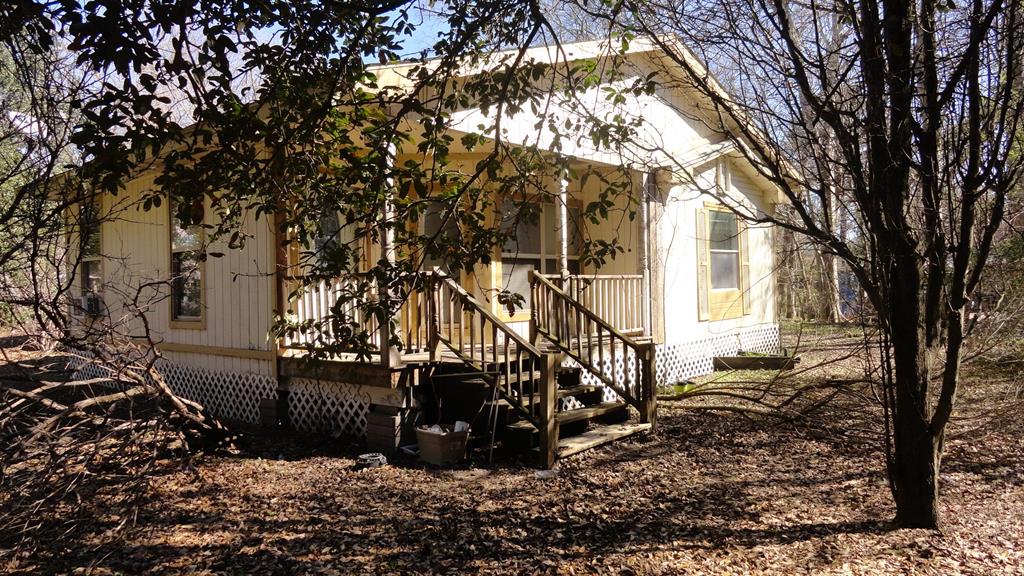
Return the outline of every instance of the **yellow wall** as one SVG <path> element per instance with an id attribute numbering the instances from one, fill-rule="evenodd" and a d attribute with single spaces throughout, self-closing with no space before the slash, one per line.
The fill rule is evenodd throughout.
<path id="1" fill-rule="evenodd" d="M 276 295 L 274 244 L 272 227 L 266 218 L 258 220 L 249 215 L 242 229 L 251 236 L 241 250 L 228 249 L 226 240 L 214 241 L 207 246 L 207 253 L 222 252 L 222 258 L 208 257 L 203 270 L 204 322 L 189 324 L 190 328 L 173 327 L 170 318 L 170 302 L 167 282 L 170 266 L 170 236 L 168 203 L 165 199 L 159 207 L 144 211 L 139 202 L 143 193 L 155 189 L 152 174 L 131 181 L 121 194 L 103 198 L 104 221 L 101 230 L 104 287 L 102 295 L 109 319 L 121 336 L 137 338 L 145 334 L 134 307 L 145 313 L 154 342 L 171 344 L 175 351 L 165 354 L 170 358 L 190 358 L 189 363 L 216 370 L 273 374 L 272 356 L 275 345 L 268 337 Z M 207 204 L 206 223 L 216 217 Z M 80 297 L 80 281 L 76 281 L 73 294 Z M 252 351 L 266 352 L 260 360 L 254 359 Z M 221 349 L 210 355 L 210 347 Z"/>
<path id="2" fill-rule="evenodd" d="M 605 274 L 612 275 L 641 273 L 640 264 L 641 249 L 639 235 L 639 208 L 635 201 L 639 196 L 644 176 L 632 172 L 629 184 L 632 191 L 633 203 L 621 195 L 615 199 L 615 208 L 611 210 L 607 219 L 595 224 L 588 221 L 584 222 L 585 237 L 592 240 L 617 241 L 625 251 L 616 255 L 614 259 L 608 259 L 601 267 L 583 266 L 583 274 Z M 598 200 L 600 194 L 607 185 L 598 178 L 593 175 L 582 185 L 582 189 L 577 194 L 583 208 L 589 203 Z M 603 171 L 607 178 L 614 178 L 621 181 L 625 176 L 617 171 L 602 167 L 594 169 Z M 628 218 L 630 210 L 636 212 L 633 219 Z"/>

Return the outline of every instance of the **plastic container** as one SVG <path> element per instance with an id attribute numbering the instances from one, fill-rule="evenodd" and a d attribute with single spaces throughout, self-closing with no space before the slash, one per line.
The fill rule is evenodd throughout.
<path id="1" fill-rule="evenodd" d="M 469 434 L 469 430 L 456 432 L 452 425 L 439 425 L 440 431 L 433 427 L 421 426 L 416 428 L 420 459 L 431 464 L 439 466 L 461 462 L 464 458 Z"/>
<path id="2" fill-rule="evenodd" d="M 387 464 L 387 459 L 382 453 L 367 453 L 359 456 L 357 460 L 357 466 L 359 469 L 374 468 L 384 466 Z"/>

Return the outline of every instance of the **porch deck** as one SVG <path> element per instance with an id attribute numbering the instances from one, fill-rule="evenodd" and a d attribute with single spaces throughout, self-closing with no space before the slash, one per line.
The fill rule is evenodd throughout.
<path id="1" fill-rule="evenodd" d="M 338 356 L 339 361 L 387 364 L 390 358 L 399 365 L 422 364 L 430 349 L 430 323 L 453 319 L 451 326 L 469 332 L 473 325 L 466 320 L 461 301 L 432 302 L 417 280 L 408 281 L 395 291 L 402 303 L 392 320 L 401 344 L 387 355 L 382 354 L 381 343 L 389 338 L 377 315 L 367 310 L 380 298 L 373 285 L 368 293 L 356 279 L 346 278 L 319 281 L 304 287 L 300 277 L 284 277 L 279 292 L 284 299 L 280 308 L 292 314 L 296 323 L 316 325 L 331 315 L 349 317 L 359 329 L 365 331 L 376 352 L 361 359 L 354 349 Z M 573 275 L 565 277 L 537 274 L 560 288 L 566 295 L 621 334 L 641 340 L 651 336 L 650 310 L 645 304 L 644 275 Z M 306 347 L 317 342 L 318 338 L 330 340 L 336 337 L 333 326 L 326 326 L 321 334 L 314 330 L 289 335 L 282 339 L 279 348 L 283 357 L 304 356 Z M 497 302 L 486 301 L 484 306 L 512 331 L 530 339 L 530 321 L 503 318 Z M 535 308 L 545 304 L 537 301 L 538 296 L 531 293 L 524 311 L 533 316 Z M 472 340 L 472 334 L 457 334 L 466 341 Z M 431 321 L 431 312 L 439 317 Z M 504 335 L 499 330 L 498 339 Z"/>
<path id="2" fill-rule="evenodd" d="M 399 293 L 402 303 L 392 321 L 380 322 L 370 302 L 351 297 L 360 291 L 343 280 L 323 281 L 292 291 L 292 309 L 302 327 L 282 343 L 281 378 L 354 382 L 393 392 L 383 394 L 387 406 L 412 408 L 414 388 L 427 378 L 437 387 L 438 379 L 450 385 L 464 383 L 491 391 L 490 405 L 499 399 L 507 407 L 506 424 L 500 424 L 494 407 L 488 423 L 494 437 L 500 425 L 509 434 L 526 433 L 525 446 L 532 446 L 536 437 L 543 466 L 551 467 L 557 457 L 653 428 L 655 415 L 654 345 L 634 340 L 633 335 L 644 335 L 646 312 L 642 300 L 643 284 L 634 277 L 578 277 L 553 280 L 530 272 L 530 316 L 525 335 L 493 311 L 494 303 L 483 303 L 453 279 L 436 270 L 410 278 L 397 290 L 390 288 L 378 292 L 394 300 Z M 335 331 L 359 335 L 363 353 L 332 350 L 332 360 L 314 363 L 305 362 L 305 351 L 335 337 Z M 581 390 L 572 407 L 559 401 L 566 390 L 558 375 L 566 358 L 578 366 L 571 389 Z M 631 407 L 638 415 L 641 425 L 604 429 L 630 418 Z M 614 318 L 620 329 L 581 302 L 583 298 Z M 590 434 L 571 442 L 563 438 L 562 430 Z M 612 401 L 596 390 L 606 388 L 614 392 Z M 346 325 L 330 320 L 340 315 L 351 321 Z M 598 430 L 588 430 L 591 420 L 598 425 Z M 367 354 L 367 343 L 378 351 Z"/>

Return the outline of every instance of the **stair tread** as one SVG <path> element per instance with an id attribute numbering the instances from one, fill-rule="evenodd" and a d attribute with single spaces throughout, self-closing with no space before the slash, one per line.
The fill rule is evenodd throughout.
<path id="1" fill-rule="evenodd" d="M 579 421 L 591 418 L 621 409 L 628 405 L 622 402 L 602 402 L 602 403 L 575 409 L 561 411 L 557 413 L 556 418 L 560 425 Z M 528 420 L 523 420 L 506 425 L 506 429 L 515 430 L 526 430 L 535 431 L 536 427 Z"/>
<path id="2" fill-rule="evenodd" d="M 497 377 L 499 381 L 505 381 L 508 376 L 502 372 L 484 372 L 477 371 L 470 372 L 434 375 L 431 379 L 450 379 L 457 380 L 464 383 L 478 383 L 483 385 L 490 384 L 483 378 L 486 376 L 493 376 Z M 540 379 L 540 371 L 525 371 L 521 373 L 523 382 L 532 382 Z M 511 375 L 513 382 L 517 374 L 513 372 Z"/>
<path id="3" fill-rule="evenodd" d="M 601 387 L 591 384 L 580 384 L 569 387 L 559 388 L 557 392 L 559 398 L 577 395 L 578 394 L 584 394 L 598 390 Z"/>
<path id="4" fill-rule="evenodd" d="M 561 399 L 567 397 L 589 393 L 597 390 L 599 387 L 595 385 L 591 385 L 579 385 L 563 388 L 559 388 L 557 391 L 557 398 Z M 536 404 L 540 402 L 540 393 L 532 395 L 526 395 L 524 400 Z M 504 402 L 508 403 L 502 398 L 499 403 Z"/>
<path id="5" fill-rule="evenodd" d="M 435 380 L 444 379 L 465 379 L 469 380 L 487 375 L 496 375 L 500 373 L 494 372 L 468 371 L 470 372 L 454 372 L 448 373 L 434 374 L 430 377 Z"/>
<path id="6" fill-rule="evenodd" d="M 557 448 L 557 454 L 559 458 L 563 458 L 645 431 L 649 431 L 653 426 L 649 423 L 641 423 L 639 424 L 617 424 L 600 426 L 578 435 L 560 439 Z"/>
<path id="7" fill-rule="evenodd" d="M 523 419 L 516 422 L 505 425 L 506 430 L 519 431 L 537 431 L 537 428 L 528 420 Z"/>
<path id="8" fill-rule="evenodd" d="M 588 419 L 621 409 L 628 405 L 622 402 L 609 401 L 593 405 L 559 412 L 556 416 L 557 421 L 562 424 Z"/>

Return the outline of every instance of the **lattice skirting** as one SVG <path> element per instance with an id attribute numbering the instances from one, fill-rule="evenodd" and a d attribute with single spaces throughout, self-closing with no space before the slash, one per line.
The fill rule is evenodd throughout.
<path id="1" fill-rule="evenodd" d="M 659 345 L 656 354 L 656 371 L 659 386 L 669 386 L 693 377 L 711 373 L 713 369 L 713 357 L 735 355 L 741 352 L 751 352 L 767 354 L 777 354 L 781 349 L 780 333 L 778 325 L 772 324 L 741 330 L 733 333 L 680 344 L 669 344 Z"/>
<path id="2" fill-rule="evenodd" d="M 366 432 L 366 422 L 372 398 L 357 385 L 337 382 L 298 378 L 291 378 L 289 382 L 288 415 L 293 428 L 306 431 L 338 433 L 355 437 L 363 437 Z"/>
<path id="3" fill-rule="evenodd" d="M 656 351 L 656 379 L 659 387 L 667 387 L 691 377 L 712 373 L 713 369 L 713 357 L 718 356 L 734 355 L 740 352 L 751 352 L 771 354 L 780 352 L 780 335 L 778 325 L 773 324 L 742 330 L 732 333 L 680 344 L 659 344 Z M 625 381 L 626 374 L 635 374 L 636 359 L 631 351 L 625 358 L 620 351 L 614 357 L 606 356 L 604 366 L 606 373 L 613 369 L 619 381 Z M 587 371 L 583 371 L 581 378 L 582 384 L 603 386 L 603 382 Z M 605 386 L 603 393 L 604 401 L 615 401 L 619 399 L 618 394 Z M 570 359 L 566 359 L 564 366 L 577 366 L 576 362 Z"/>
<path id="4" fill-rule="evenodd" d="M 624 357 L 622 350 L 617 350 L 614 356 L 606 353 L 601 371 L 610 376 L 614 373 L 614 379 L 618 382 L 629 382 L 631 387 L 633 376 L 636 372 L 636 354 L 630 349 Z M 584 385 L 590 385 L 602 387 L 603 401 L 617 401 L 621 398 L 612 389 L 605 386 L 602 380 L 587 370 L 583 370 L 579 382 Z M 570 358 L 566 358 L 562 366 L 575 367 L 579 364 Z M 569 403 L 560 408 L 567 409 L 579 406 Z"/>
<path id="5" fill-rule="evenodd" d="M 92 354 L 82 351 L 72 351 L 68 363 L 68 370 L 72 372 L 72 378 L 76 380 L 95 379 L 111 378 L 114 372 L 92 361 Z M 108 383 L 100 384 L 108 387 L 120 389 L 122 386 L 112 381 Z"/>
<path id="6" fill-rule="evenodd" d="M 260 403 L 262 399 L 277 398 L 277 380 L 269 376 L 245 373 L 223 372 L 203 369 L 160 358 L 156 365 L 157 370 L 161 373 L 172 390 L 183 397 L 198 402 L 217 416 L 252 423 L 260 423 Z M 91 361 L 87 353 L 75 352 L 69 363 L 69 368 L 75 371 L 75 378 L 105 378 L 113 376 L 111 370 Z"/>
<path id="7" fill-rule="evenodd" d="M 277 399 L 277 380 L 269 376 L 252 374 L 221 372 L 199 369 L 178 362 L 162 361 L 158 368 L 164 376 L 172 390 L 179 394 L 202 404 L 216 415 L 257 424 L 260 420 L 260 403 L 262 399 Z"/>

